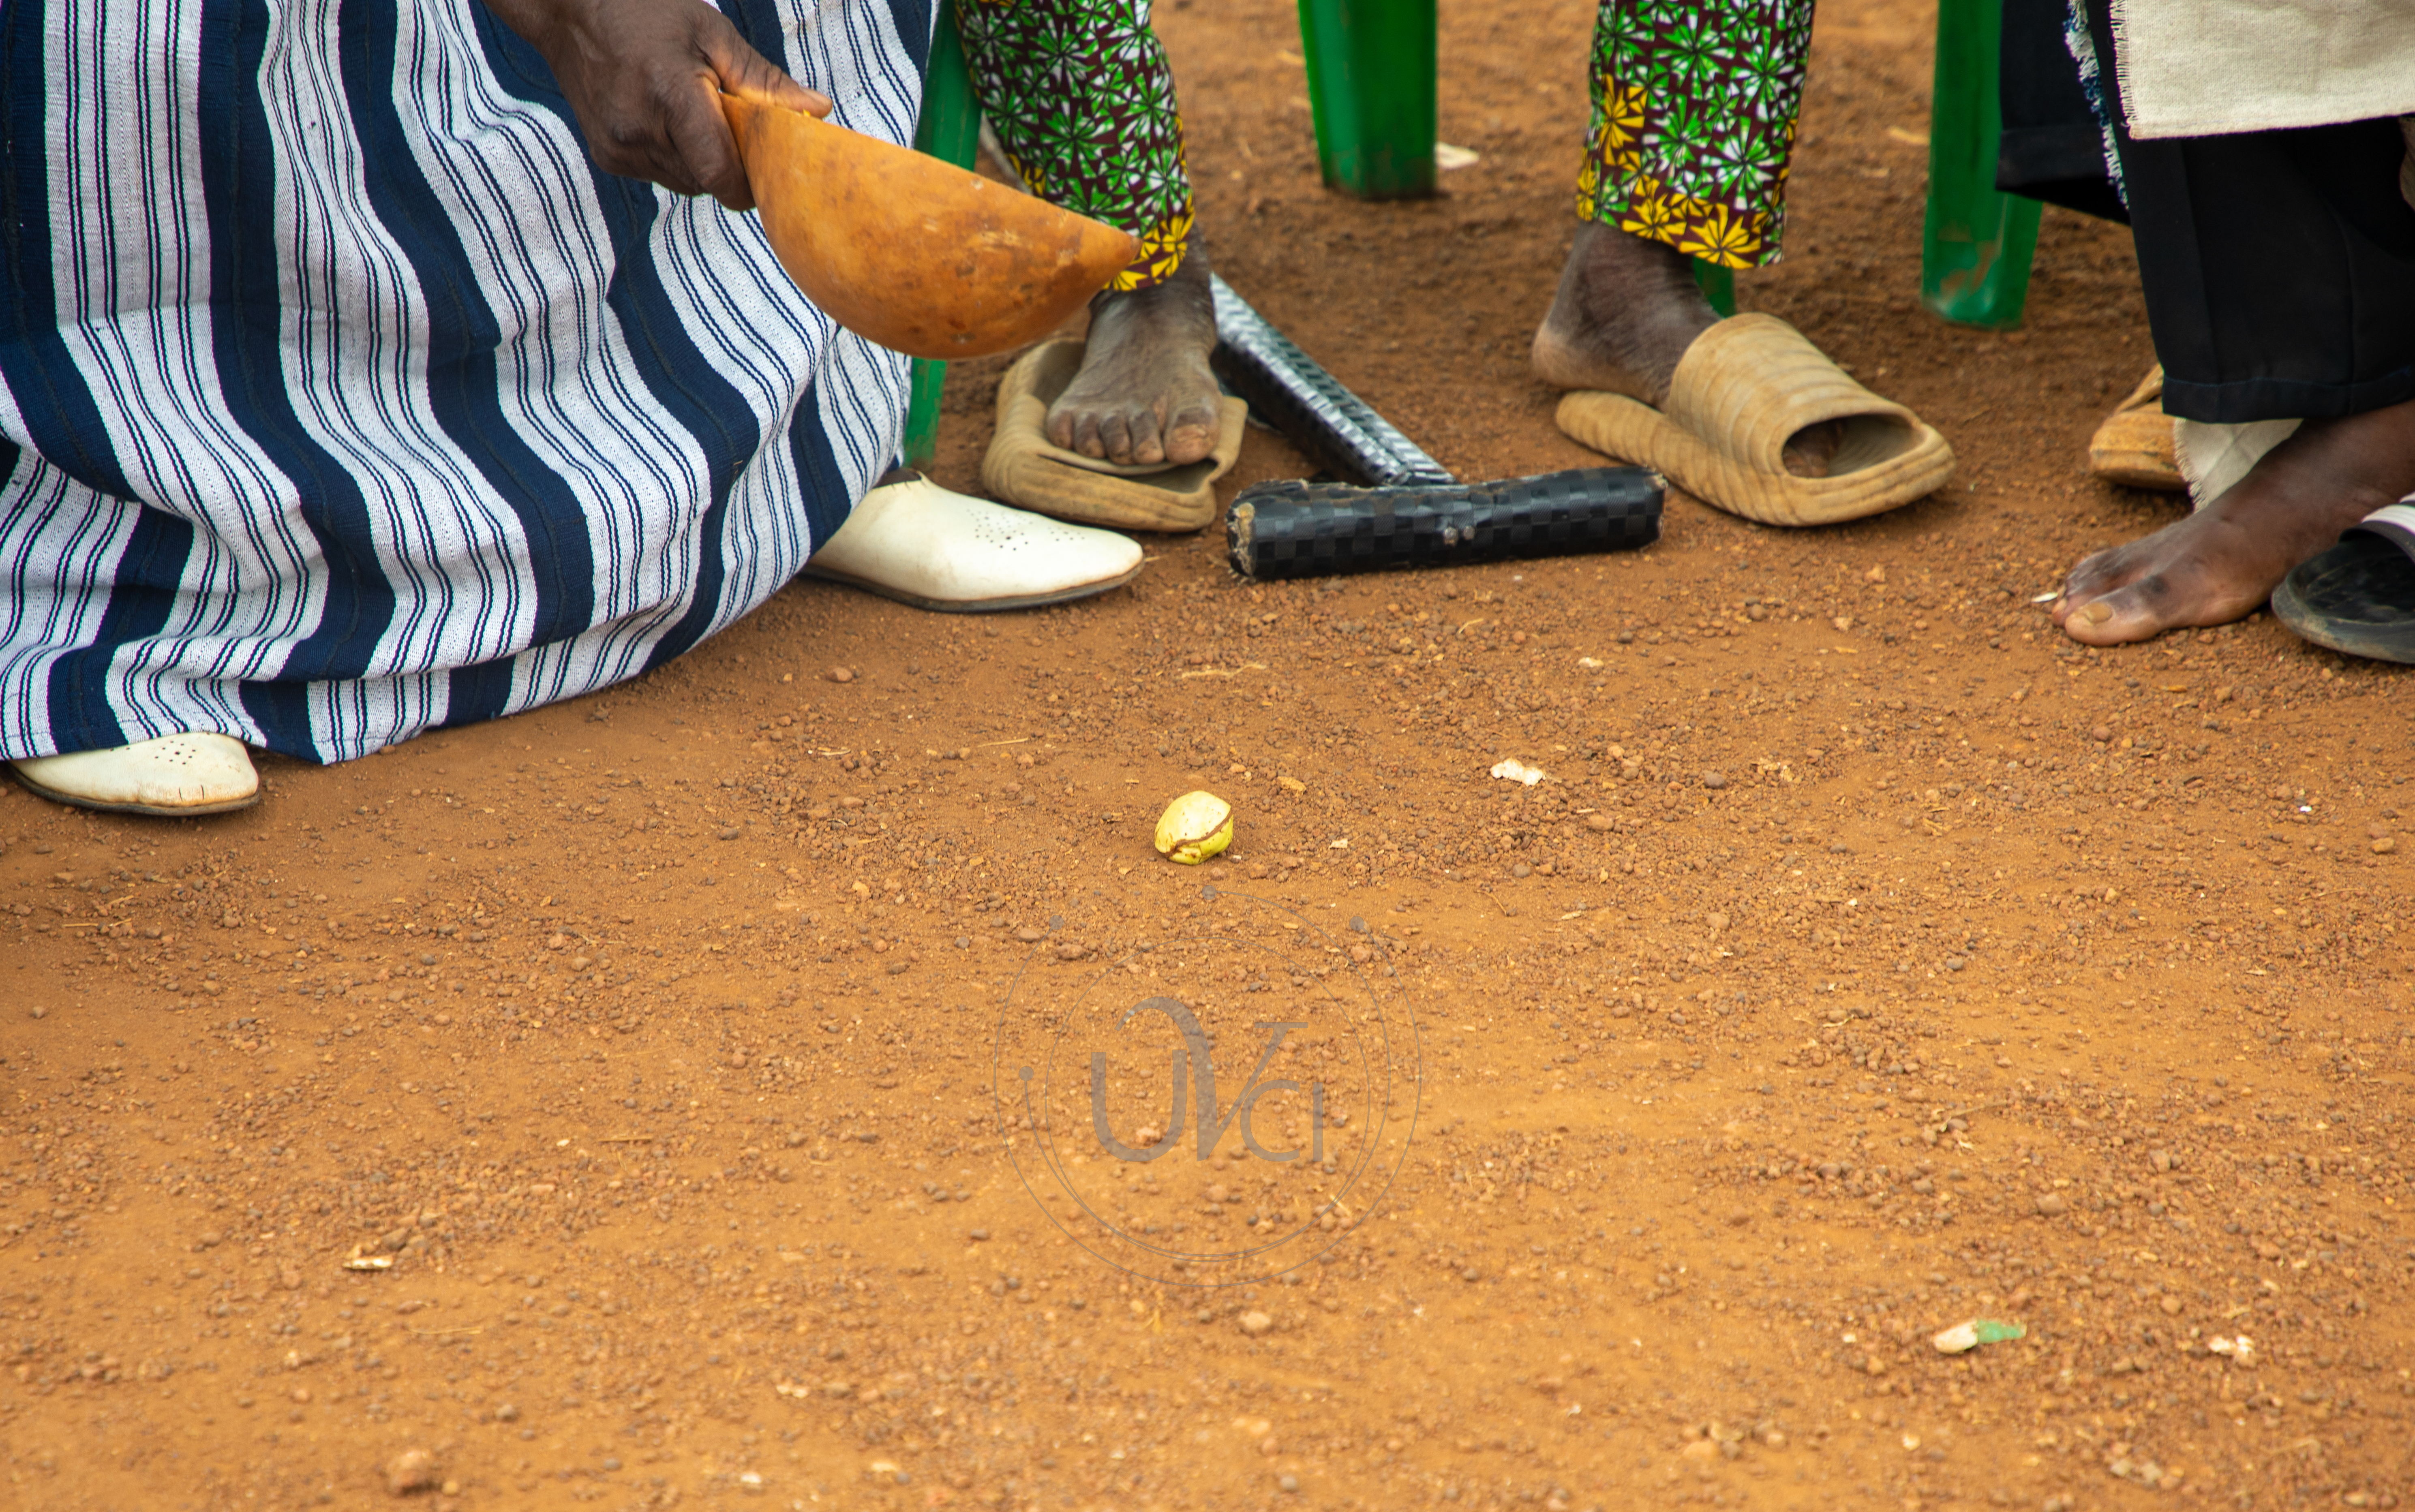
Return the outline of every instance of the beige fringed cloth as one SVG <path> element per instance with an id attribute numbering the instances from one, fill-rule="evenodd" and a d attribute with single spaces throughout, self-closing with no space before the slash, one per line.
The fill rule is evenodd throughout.
<path id="1" fill-rule="evenodd" d="M 2131 136 L 2141 140 L 2231 134 L 2415 114 L 2415 0 L 2111 0 L 2120 90 Z"/>

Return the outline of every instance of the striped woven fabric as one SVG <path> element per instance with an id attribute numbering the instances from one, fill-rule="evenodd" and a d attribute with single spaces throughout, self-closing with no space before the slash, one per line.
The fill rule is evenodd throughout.
<path id="1" fill-rule="evenodd" d="M 107 748 L 172 731 L 216 731 L 308 760 L 344 760 L 413 736 L 589 692 L 681 654 L 780 589 L 895 456 L 908 390 L 906 360 L 835 328 L 779 270 L 755 218 L 597 171 L 543 59 L 473 0 L 52 0 L 0 7 L 0 756 Z M 724 0 L 753 46 L 837 103 L 834 120 L 890 141 L 910 140 L 933 21 L 930 0 Z"/>

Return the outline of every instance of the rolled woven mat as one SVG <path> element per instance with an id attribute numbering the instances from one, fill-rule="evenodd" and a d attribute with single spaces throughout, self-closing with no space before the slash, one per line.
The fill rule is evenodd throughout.
<path id="1" fill-rule="evenodd" d="M 1215 372 L 1251 409 L 1256 418 L 1280 431 L 1321 468 L 1342 478 L 1373 486 L 1451 484 L 1453 475 L 1294 344 L 1218 277 L 1210 278 L 1219 341 L 1210 360 Z"/>
<path id="2" fill-rule="evenodd" d="M 1419 485 L 1370 488 L 1284 480 L 1242 488 L 1227 514 L 1228 550 L 1235 570 L 1252 579 L 1280 579 L 1410 567 L 1641 548 L 1658 539 L 1665 484 L 1646 468 L 1621 467 L 1579 470 L 1475 485 Z"/>

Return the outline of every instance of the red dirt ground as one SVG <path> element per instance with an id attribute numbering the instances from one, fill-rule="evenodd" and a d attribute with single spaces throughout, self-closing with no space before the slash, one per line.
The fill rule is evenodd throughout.
<path id="1" fill-rule="evenodd" d="M 2395 673 L 2311 651 L 2266 620 L 2108 654 L 2071 649 L 2030 602 L 2087 549 L 2149 530 L 2177 506 L 2091 482 L 2083 440 L 2151 358 L 2125 236 L 2050 211 L 2024 331 L 1951 330 L 1915 309 L 1929 11 L 1883 0 L 1822 8 L 1786 262 L 1742 287 L 1949 435 L 1964 466 L 1940 497 L 1852 529 L 1779 533 L 1672 500 L 1665 541 L 1642 554 L 1283 587 L 1237 582 L 1213 532 L 1162 541 L 1135 590 L 1054 612 L 952 621 L 803 581 L 699 653 L 609 694 L 323 771 L 272 764 L 262 807 L 218 821 L 128 823 L 0 794 L 0 1463 L 15 1507 L 299 1507 L 382 1503 L 393 1457 L 424 1450 L 431 1506 L 1130 1507 L 2395 1506 L 2410 1464 L 2407 852 L 2394 848 L 2412 730 Z M 1444 5 L 1443 136 L 1482 154 L 1431 203 L 1362 206 L 1318 189 L 1290 7 L 1172 2 L 1158 16 L 1183 82 L 1204 218 L 1233 284 L 1462 476 L 1583 465 L 1523 361 L 1567 245 L 1588 4 Z M 1328 1168 L 1261 1163 L 1231 1133 L 1214 1160 L 1033 1162 L 1085 1139 L 1079 1006 L 1143 984 L 1233 1026 L 1302 1013 L 1297 1062 L 1333 1083 Z M 1157 808 L 1203 786 L 1239 808 L 1233 853 L 1192 872 L 1150 852 Z M 955 371 L 942 477 L 971 485 L 1000 361 Z M 1172 1270 L 1142 1245 L 1227 1250 L 1264 1232 L 1298 1236 L 1282 1261 Z M 1928 1337 L 1974 1316 L 2018 1321 L 2028 1337 L 1947 1358 Z M 1156 1049 L 1118 1060 L 1118 1100 L 1164 1095 Z M 1049 1035 L 1058 1056 L 1026 1130 L 1017 1070 Z M 1301 1138 L 1303 1092 L 1260 1103 L 1266 1145 Z M 1256 431 L 1234 487 L 1301 464 Z M 1532 789 L 1486 775 L 1511 756 L 1551 772 Z M 1100 1205 L 1122 1238 L 1084 1228 L 1066 1194 Z M 1353 1060 L 1380 1010 L 1389 1064 Z"/>

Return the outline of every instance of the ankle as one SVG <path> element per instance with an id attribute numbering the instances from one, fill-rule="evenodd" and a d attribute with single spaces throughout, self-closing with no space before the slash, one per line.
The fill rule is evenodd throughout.
<path id="1" fill-rule="evenodd" d="M 1541 377 L 1561 386 L 1611 388 L 1655 405 L 1663 403 L 1679 360 L 1696 337 L 1719 320 L 1692 279 L 1691 261 L 1672 247 L 1590 221 L 1581 227 L 1570 250 L 1552 308 L 1537 339 L 1537 366 Z"/>
<path id="2" fill-rule="evenodd" d="M 1090 328 L 1095 335 L 1111 337 L 1116 327 L 1133 321 L 1174 331 L 1202 330 L 1212 335 L 1214 323 L 1211 269 L 1204 241 L 1193 234 L 1181 263 L 1165 280 L 1142 290 L 1101 292 L 1090 303 Z"/>

